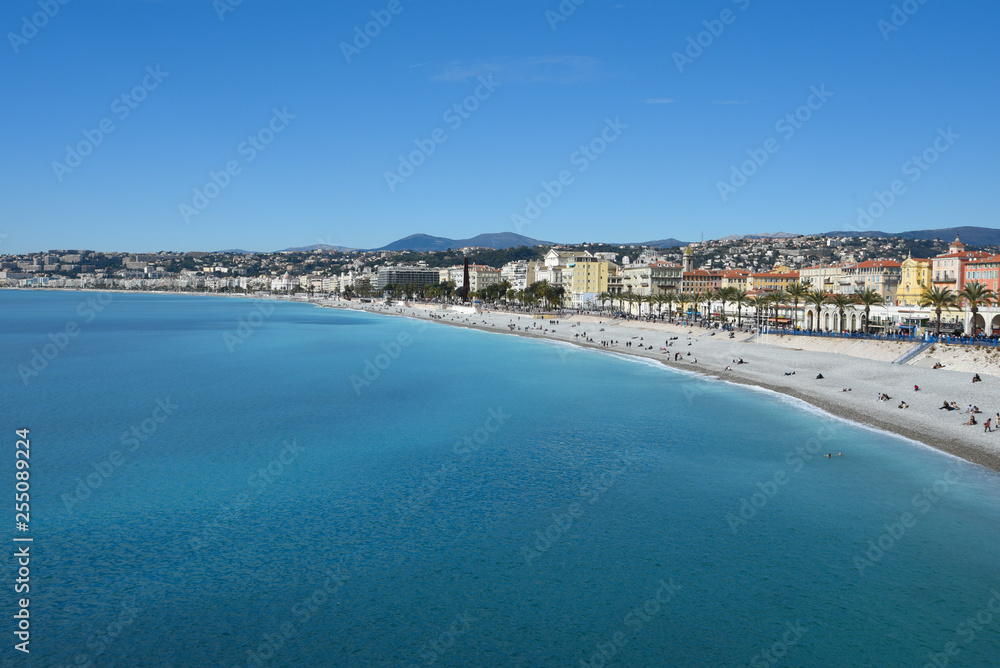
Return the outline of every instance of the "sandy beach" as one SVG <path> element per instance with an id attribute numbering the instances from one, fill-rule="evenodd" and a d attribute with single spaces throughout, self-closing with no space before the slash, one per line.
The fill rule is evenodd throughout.
<path id="1" fill-rule="evenodd" d="M 435 305 L 390 306 L 341 301 L 322 301 L 322 306 L 363 310 L 379 314 L 435 320 L 440 323 L 572 344 L 600 351 L 645 357 L 675 368 L 734 383 L 756 386 L 797 398 L 837 416 L 908 438 L 1000 472 L 1000 431 L 985 432 L 982 424 L 1000 410 L 1000 380 L 994 351 L 939 346 L 900 366 L 892 363 L 916 344 L 799 337 L 756 337 L 746 332 L 736 332 L 732 339 L 726 331 L 676 324 L 618 320 L 593 316 L 564 317 L 556 326 L 549 320 L 499 310 L 467 315 Z M 970 404 L 982 409 L 975 426 L 967 426 L 970 415 L 965 411 Z M 943 401 L 956 402 L 960 411 L 941 410 Z M 932 369 L 934 361 L 942 361 L 946 368 Z M 974 373 L 980 374 L 982 382 L 972 383 Z M 883 393 L 891 399 L 878 400 Z M 898 408 L 904 400 L 908 408 Z"/>

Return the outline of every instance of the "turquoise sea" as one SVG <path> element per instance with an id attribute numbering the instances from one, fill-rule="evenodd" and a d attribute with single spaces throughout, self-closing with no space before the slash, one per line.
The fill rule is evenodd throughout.
<path id="1" fill-rule="evenodd" d="M 0 664 L 16 666 L 985 666 L 1000 664 L 1000 476 L 915 443 L 847 423 L 775 394 L 705 380 L 620 356 L 441 325 L 295 304 L 190 296 L 0 291 L 0 400 L 2 407 L 0 493 L 8 498 L 8 555 L 1 566 L 4 618 Z M 18 601 L 14 537 L 30 536 L 30 656 L 15 650 Z M 30 429 L 30 530 L 15 530 L 15 429 Z"/>

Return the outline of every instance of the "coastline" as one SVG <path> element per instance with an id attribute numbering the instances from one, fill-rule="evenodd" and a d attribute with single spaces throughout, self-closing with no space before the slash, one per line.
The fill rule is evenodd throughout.
<path id="1" fill-rule="evenodd" d="M 572 344 L 580 348 L 654 360 L 667 367 L 738 385 L 760 388 L 794 398 L 850 422 L 906 438 L 1000 473 L 1000 431 L 985 433 L 981 424 L 1000 410 L 1000 375 L 982 370 L 982 382 L 972 384 L 969 370 L 933 369 L 927 364 L 895 365 L 888 361 L 913 345 L 883 343 L 881 350 L 844 351 L 844 340 L 826 340 L 838 346 L 838 352 L 818 351 L 815 339 L 811 350 L 791 347 L 794 343 L 777 339 L 760 344 L 744 331 L 730 340 L 727 332 L 665 323 L 611 320 L 597 316 L 565 316 L 559 323 L 496 310 L 473 314 L 442 310 L 438 304 L 388 305 L 329 299 L 293 299 L 270 296 L 118 290 L 114 293 L 211 296 L 282 301 L 416 319 L 495 333 L 512 334 L 538 340 Z M 980 406 L 979 425 L 965 426 L 968 404 Z M 958 402 L 961 411 L 938 410 L 944 400 Z M 41 290 L 98 293 L 102 291 L 45 288 Z M 875 400 L 883 392 L 892 397 L 891 401 Z M 616 345 L 602 346 L 600 341 L 618 341 Z M 907 401 L 908 409 L 896 408 L 900 401 Z M 679 351 L 681 361 L 673 361 Z M 853 342 L 861 346 L 872 342 Z M 746 364 L 734 364 L 741 358 Z"/>
<path id="2" fill-rule="evenodd" d="M 432 320 L 437 323 L 496 333 L 517 335 L 532 339 L 571 344 L 584 349 L 656 360 L 666 367 L 737 385 L 763 389 L 800 400 L 829 414 L 861 426 L 893 434 L 1000 473 L 1000 432 L 984 433 L 982 423 L 1000 409 L 1000 402 L 989 397 L 998 395 L 1000 379 L 984 375 L 981 383 L 971 384 L 971 374 L 961 371 L 896 365 L 837 353 L 808 351 L 746 341 L 746 332 L 730 340 L 727 333 L 667 324 L 608 320 L 590 316 L 566 317 L 557 327 L 521 314 L 520 325 L 541 324 L 541 329 L 512 331 L 502 324 L 519 316 L 505 312 L 486 311 L 476 315 L 454 314 Z M 361 308 L 341 302 L 316 305 L 389 316 L 428 320 L 423 304 L 409 307 L 373 305 Z M 962 424 L 970 417 L 963 409 L 971 403 L 983 410 L 974 427 Z M 653 350 L 623 346 L 632 336 L 641 337 L 644 344 L 654 343 Z M 668 350 L 671 358 L 659 351 L 665 341 L 659 334 L 679 337 Z M 962 405 L 962 411 L 937 410 L 944 398 Z M 574 333 L 585 331 L 596 343 L 583 342 L 565 331 L 575 327 Z M 597 335 L 619 340 L 618 346 L 605 347 L 598 343 Z M 882 391 L 892 396 L 892 401 L 880 402 L 876 398 Z M 732 353 L 746 361 L 745 365 L 732 365 Z M 697 355 L 697 364 L 686 361 L 689 350 Z M 673 362 L 673 353 L 682 351 L 683 361 Z M 897 409 L 899 400 L 908 402 L 909 409 Z M 785 370 L 797 372 L 792 376 L 784 376 Z M 814 378 L 819 372 L 824 375 L 823 381 Z M 839 392 L 844 387 L 851 387 L 851 392 Z"/>

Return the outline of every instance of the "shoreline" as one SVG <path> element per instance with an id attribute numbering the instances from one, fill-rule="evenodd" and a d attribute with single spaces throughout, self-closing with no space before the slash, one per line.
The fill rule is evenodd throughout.
<path id="1" fill-rule="evenodd" d="M 870 381 L 853 378 L 852 392 L 842 393 L 836 390 L 833 397 L 798 386 L 800 376 L 787 377 L 776 371 L 738 374 L 723 371 L 699 360 L 698 364 L 673 361 L 672 350 L 670 360 L 656 350 L 603 346 L 560 337 L 545 336 L 544 325 L 541 331 L 512 331 L 495 323 L 482 325 L 483 318 L 517 318 L 517 314 L 486 311 L 474 315 L 458 314 L 458 320 L 434 318 L 431 322 L 501 334 L 512 334 L 536 340 L 571 344 L 583 349 L 654 360 L 669 368 L 732 384 L 761 389 L 797 399 L 833 416 L 861 426 L 897 436 L 1000 473 L 1000 433 L 984 433 L 981 424 L 997 410 L 997 404 L 986 403 L 986 395 L 990 393 L 984 386 L 1000 386 L 1000 381 L 978 383 L 975 394 L 980 395 L 979 401 L 966 401 L 959 404 L 973 403 L 983 409 L 976 426 L 954 425 L 958 416 L 963 422 L 969 416 L 961 411 L 939 413 L 952 419 L 948 429 L 927 429 L 925 424 L 910 426 L 898 418 L 924 417 L 923 422 L 938 420 L 937 407 L 921 406 L 922 410 L 914 410 L 918 396 L 921 404 L 927 404 L 927 396 L 914 391 L 913 396 L 902 395 L 912 405 L 906 410 L 896 409 L 899 391 L 892 388 L 893 401 L 878 403 L 883 415 L 863 408 L 865 400 L 875 405 L 876 390 L 864 393 Z M 931 393 L 931 384 L 923 378 L 948 379 L 950 386 L 971 382 L 965 372 L 927 369 L 907 366 L 897 366 L 856 357 L 853 362 L 868 365 L 881 375 L 917 377 L 917 383 L 906 381 L 911 391 L 914 384 L 919 384 L 922 392 Z M 371 314 L 427 320 L 418 313 L 420 306 L 402 306 L 357 308 L 343 304 L 318 304 L 323 307 L 366 312 Z M 776 346 L 746 342 L 737 337 L 736 345 L 743 348 L 742 357 L 747 359 L 747 366 L 759 366 L 748 358 L 757 356 L 758 349 L 767 348 L 778 355 L 801 352 Z M 610 325 L 630 334 L 633 329 L 653 333 L 649 323 L 599 320 L 594 316 L 571 317 L 572 322 L 594 319 L 599 324 Z M 847 356 L 840 353 L 824 353 L 810 352 L 810 356 L 821 356 L 826 359 L 809 359 L 834 368 Z M 681 330 L 710 335 L 709 331 L 657 323 L 656 329 L 670 327 L 676 332 Z M 832 380 L 844 374 L 824 370 L 825 380 Z M 532 320 L 530 316 L 521 315 L 521 322 L 549 322 Z M 804 372 L 800 380 L 817 380 Z M 704 347 L 699 346 L 699 354 L 708 358 Z M 976 445 L 976 438 L 961 438 L 966 435 L 977 437 L 981 445 Z M 887 385 L 897 379 L 886 380 Z M 562 322 L 568 325 L 569 317 Z"/>
<path id="2" fill-rule="evenodd" d="M 695 373 L 705 378 L 762 389 L 795 398 L 836 417 L 870 428 L 902 437 L 1000 473 L 1000 432 L 984 433 L 982 423 L 1000 409 L 1000 377 L 983 374 L 983 382 L 972 384 L 970 372 L 909 365 L 898 366 L 882 360 L 895 358 L 894 346 L 904 350 L 911 344 L 884 345 L 880 351 L 862 349 L 866 356 L 789 347 L 787 341 L 751 342 L 744 331 L 731 340 L 727 332 L 677 324 L 614 320 L 596 316 L 564 316 L 559 325 L 528 315 L 496 311 L 468 314 L 441 309 L 439 304 L 386 305 L 374 302 L 367 304 L 329 299 L 293 299 L 276 296 L 119 290 L 115 291 L 44 288 L 40 290 L 98 293 L 193 295 L 289 302 L 396 317 L 403 317 L 489 332 L 517 335 L 537 340 L 572 344 L 579 348 L 654 360 L 668 368 Z M 968 415 L 963 408 L 970 403 L 982 408 L 976 426 L 965 426 Z M 957 401 L 963 411 L 938 410 L 942 400 Z M 881 403 L 874 398 L 885 391 L 893 400 Z M 896 409 L 899 400 L 909 403 L 909 409 Z M 617 345 L 601 345 L 601 341 L 618 341 Z M 844 340 L 828 340 L 842 347 Z M 675 353 L 682 353 L 681 361 L 674 361 Z M 921 386 L 921 392 L 913 392 L 913 385 Z M 511 322 L 522 329 L 509 329 Z M 747 364 L 733 364 L 743 358 Z M 588 341 L 580 340 L 585 331 Z M 814 377 L 822 372 L 823 381 Z M 851 392 L 839 391 L 850 386 Z"/>

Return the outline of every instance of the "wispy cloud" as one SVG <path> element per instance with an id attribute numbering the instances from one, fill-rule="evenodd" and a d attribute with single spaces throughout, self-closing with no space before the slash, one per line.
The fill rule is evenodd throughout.
<path id="1" fill-rule="evenodd" d="M 676 100 L 669 98 L 649 98 L 644 101 L 644 104 L 670 104 L 675 103 Z"/>
<path id="2" fill-rule="evenodd" d="M 432 81 L 461 82 L 487 75 L 492 75 L 502 82 L 573 84 L 601 77 L 602 64 L 599 59 L 583 56 L 556 55 L 510 59 L 498 59 L 487 62 L 450 64 L 439 74 L 432 76 Z"/>

